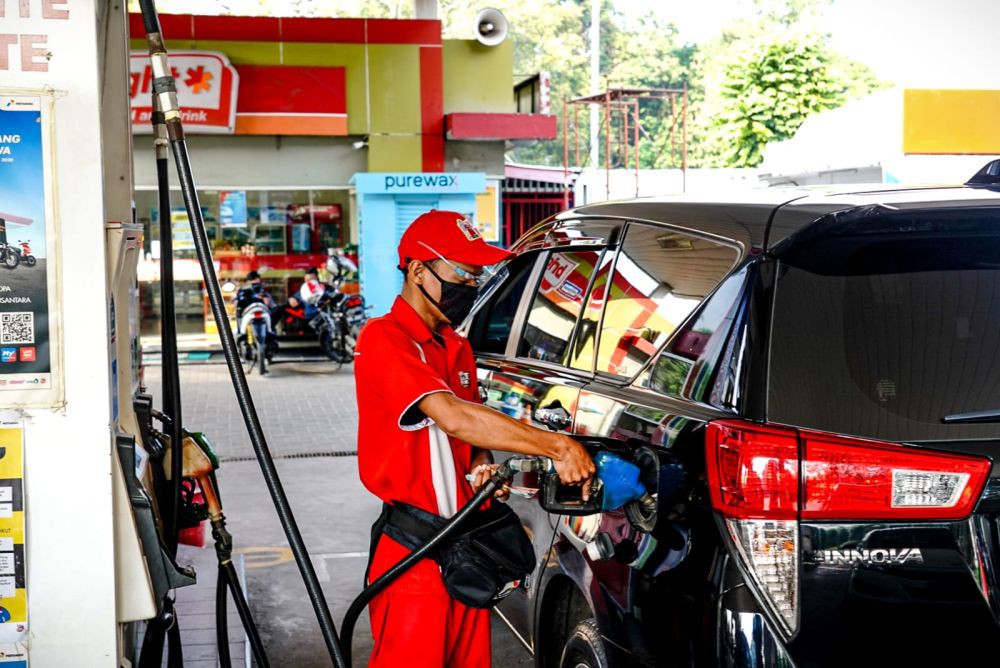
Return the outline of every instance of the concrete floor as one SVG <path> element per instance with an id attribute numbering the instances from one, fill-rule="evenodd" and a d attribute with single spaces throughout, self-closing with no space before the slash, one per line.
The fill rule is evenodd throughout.
<path id="1" fill-rule="evenodd" d="M 367 558 L 370 526 L 379 512 L 380 502 L 363 488 L 358 479 L 356 457 L 342 454 L 356 450 L 356 412 L 353 375 L 349 366 L 335 372 L 330 364 L 275 364 L 267 377 L 249 376 L 250 388 L 282 482 L 338 628 L 349 604 L 360 590 Z M 181 367 L 185 425 L 188 429 L 207 432 L 223 462 L 218 474 L 228 524 L 238 553 L 245 559 L 249 600 L 272 665 L 308 668 L 331 665 L 315 617 L 249 443 L 224 365 L 206 364 Z M 204 550 L 184 549 L 178 561 L 194 561 L 199 567 L 199 585 L 178 591 L 179 616 L 190 650 L 185 653 L 187 668 L 208 668 L 215 665 L 214 645 L 208 632 L 214 620 L 205 608 L 207 590 L 215 592 L 214 553 L 210 543 Z M 494 618 L 493 645 L 494 666 L 530 666 L 532 658 L 500 621 Z M 354 666 L 365 665 L 372 645 L 367 615 L 361 615 L 353 646 Z M 145 382 L 155 396 L 161 383 L 160 367 L 146 367 Z"/>

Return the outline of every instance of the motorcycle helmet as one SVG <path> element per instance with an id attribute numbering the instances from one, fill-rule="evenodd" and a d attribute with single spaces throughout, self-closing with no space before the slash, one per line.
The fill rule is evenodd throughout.
<path id="1" fill-rule="evenodd" d="M 325 289 L 322 283 L 317 280 L 313 279 L 303 283 L 299 291 L 299 296 L 301 300 L 315 306 L 320 300 L 324 293 Z"/>

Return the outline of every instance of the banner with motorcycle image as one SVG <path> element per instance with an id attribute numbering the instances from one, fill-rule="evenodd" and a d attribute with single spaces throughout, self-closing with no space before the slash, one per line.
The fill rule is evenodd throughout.
<path id="1" fill-rule="evenodd" d="M 50 343 L 50 273 L 47 264 L 48 228 L 51 224 L 51 178 L 49 152 L 49 96 L 0 95 L 0 403 L 52 404 L 54 351 Z"/>

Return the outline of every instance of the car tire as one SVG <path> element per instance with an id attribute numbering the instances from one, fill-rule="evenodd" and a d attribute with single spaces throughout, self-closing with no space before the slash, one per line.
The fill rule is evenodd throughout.
<path id="1" fill-rule="evenodd" d="M 606 668 L 610 666 L 603 640 L 598 630 L 596 620 L 591 618 L 579 623 L 571 632 L 564 647 L 559 664 L 560 668 Z"/>

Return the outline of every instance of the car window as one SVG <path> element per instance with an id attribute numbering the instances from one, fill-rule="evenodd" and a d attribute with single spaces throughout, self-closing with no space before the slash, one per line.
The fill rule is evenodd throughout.
<path id="1" fill-rule="evenodd" d="M 708 402 L 709 384 L 736 315 L 747 277 L 747 267 L 743 268 L 725 280 L 692 318 L 681 328 L 677 330 L 655 361 L 640 377 L 638 385 L 669 396 Z"/>
<path id="2" fill-rule="evenodd" d="M 614 252 L 609 250 L 604 253 L 599 262 L 596 276 L 592 284 L 585 309 L 580 319 L 570 358 L 570 367 L 590 372 L 594 371 L 594 363 L 598 329 L 601 314 L 603 310 Z"/>
<path id="3" fill-rule="evenodd" d="M 469 338 L 475 352 L 482 353 L 504 354 L 518 307 L 526 291 L 531 271 L 538 257 L 537 253 L 529 253 L 516 258 L 503 269 L 508 274 L 503 283 L 480 309 L 474 317 Z"/>
<path id="4" fill-rule="evenodd" d="M 665 228 L 635 224 L 628 227 L 607 292 L 599 337 L 596 371 L 630 378 L 636 375 L 680 325 L 731 270 L 738 258 L 738 251 L 720 243 Z"/>
<path id="5" fill-rule="evenodd" d="M 592 276 L 601 259 L 603 248 L 554 252 L 550 254 L 529 310 L 524 330 L 517 354 L 521 357 L 562 364 L 568 357 L 569 342 L 583 306 L 584 299 Z"/>
<path id="6" fill-rule="evenodd" d="M 829 227 L 782 252 L 775 295 L 769 373 L 768 418 L 801 427 L 890 441 L 921 441 L 997 437 L 997 424 L 967 422 L 943 423 L 945 416 L 1000 409 L 1000 209 L 915 212 L 885 212 L 851 224 L 834 220 Z"/>

